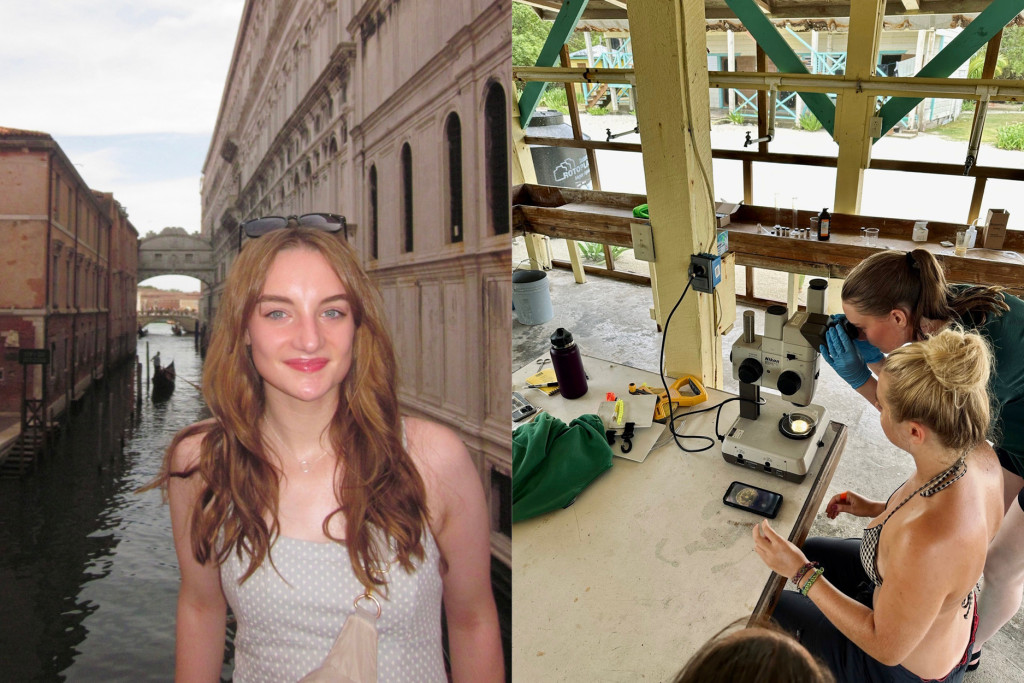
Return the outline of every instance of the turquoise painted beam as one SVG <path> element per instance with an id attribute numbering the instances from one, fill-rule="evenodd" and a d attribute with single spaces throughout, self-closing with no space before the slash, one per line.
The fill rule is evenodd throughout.
<path id="1" fill-rule="evenodd" d="M 588 4 L 588 0 L 563 0 L 562 6 L 552 25 L 551 29 L 538 57 L 536 67 L 552 67 L 556 65 L 562 47 L 567 41 L 575 29 L 584 10 Z M 520 119 L 520 126 L 524 129 L 528 126 L 535 110 L 548 84 L 547 82 L 531 81 L 526 84 L 519 101 Z"/>
<path id="2" fill-rule="evenodd" d="M 930 61 L 914 77 L 929 78 L 947 78 L 1024 9 L 1024 0 L 994 0 L 957 36 Z M 882 117 L 882 136 L 892 128 L 924 98 L 893 97 L 880 108 L 878 115 Z"/>
<path id="3" fill-rule="evenodd" d="M 772 60 L 781 73 L 809 73 L 804 64 L 753 0 L 726 0 L 727 4 L 736 15 L 758 44 Z M 829 97 L 822 93 L 797 93 L 831 136 L 834 132 L 835 106 Z"/>

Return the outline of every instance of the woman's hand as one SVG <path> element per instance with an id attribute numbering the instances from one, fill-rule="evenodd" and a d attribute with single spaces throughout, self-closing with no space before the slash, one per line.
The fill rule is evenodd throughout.
<path id="1" fill-rule="evenodd" d="M 760 523 L 754 526 L 752 533 L 755 545 L 755 550 L 768 567 L 788 580 L 808 561 L 802 550 L 775 532 L 770 526 L 766 519 Z"/>
<path id="2" fill-rule="evenodd" d="M 849 384 L 853 389 L 857 389 L 872 378 L 872 374 L 854 342 L 849 336 L 842 325 L 836 325 L 828 328 L 826 335 L 826 344 L 820 346 L 819 350 L 822 356 L 841 378 Z"/>
<path id="3" fill-rule="evenodd" d="M 865 498 L 857 493 L 847 491 L 837 494 L 831 498 L 826 508 L 826 513 L 829 519 L 834 519 L 841 513 L 847 513 L 859 517 L 872 517 L 877 516 L 879 503 Z"/>

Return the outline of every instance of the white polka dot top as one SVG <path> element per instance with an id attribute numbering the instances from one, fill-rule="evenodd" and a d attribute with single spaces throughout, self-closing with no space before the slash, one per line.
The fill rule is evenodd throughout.
<path id="1" fill-rule="evenodd" d="M 237 584 L 248 565 L 232 553 L 221 568 L 222 587 L 236 620 L 234 681 L 238 683 L 262 682 L 295 682 L 322 664 L 363 587 L 355 578 L 345 546 L 332 542 L 322 543 L 279 537 L 272 547 L 273 567 L 266 560 L 244 584 Z M 399 566 L 390 569 L 388 599 L 380 599 L 382 612 L 378 622 L 378 682 L 446 682 L 441 643 L 441 613 L 442 585 L 439 569 L 439 551 L 429 530 L 424 538 L 425 558 L 411 575 Z"/>

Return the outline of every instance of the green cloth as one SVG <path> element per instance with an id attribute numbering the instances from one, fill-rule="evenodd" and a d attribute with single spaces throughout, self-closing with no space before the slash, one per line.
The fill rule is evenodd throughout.
<path id="1" fill-rule="evenodd" d="M 984 321 L 975 321 L 968 315 L 959 321 L 966 329 L 975 329 L 991 343 L 994 360 L 989 388 L 995 402 L 992 426 L 995 445 L 1004 448 L 1010 455 L 1020 472 L 1024 474 L 1024 300 L 1003 291 L 1003 299 L 1009 306 L 1010 310 L 998 314 L 988 313 Z M 954 285 L 950 288 L 956 293 L 967 289 L 967 285 Z"/>
<path id="2" fill-rule="evenodd" d="M 586 414 L 575 419 L 568 425 L 546 412 L 540 414 L 531 422 L 517 428 L 513 435 L 512 521 L 517 522 L 557 509 L 565 508 L 572 503 L 580 492 L 602 473 L 612 467 L 612 451 L 606 440 L 602 420 L 596 414 Z"/>
<path id="3" fill-rule="evenodd" d="M 637 218 L 649 219 L 649 211 L 648 204 L 642 204 L 633 208 L 633 216 Z"/>

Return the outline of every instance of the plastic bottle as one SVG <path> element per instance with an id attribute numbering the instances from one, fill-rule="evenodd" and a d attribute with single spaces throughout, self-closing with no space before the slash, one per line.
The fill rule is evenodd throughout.
<path id="1" fill-rule="evenodd" d="M 967 234 L 967 248 L 970 249 L 975 247 L 977 235 L 976 220 L 968 228 L 966 232 Z"/>
<path id="2" fill-rule="evenodd" d="M 831 217 L 826 207 L 824 208 L 819 215 L 817 240 L 830 240 L 830 227 Z"/>
<path id="3" fill-rule="evenodd" d="M 559 328 L 550 336 L 551 344 L 550 354 L 559 388 L 559 392 L 563 398 L 574 399 L 585 395 L 588 389 L 587 380 L 582 361 L 581 353 L 570 332 L 563 328 Z"/>

